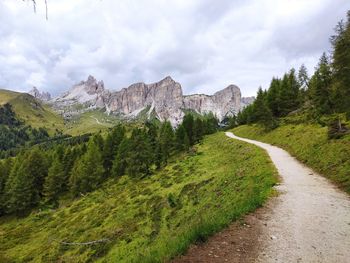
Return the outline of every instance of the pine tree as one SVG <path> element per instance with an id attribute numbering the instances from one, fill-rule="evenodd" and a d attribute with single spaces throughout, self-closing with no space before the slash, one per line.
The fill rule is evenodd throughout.
<path id="1" fill-rule="evenodd" d="M 6 183 L 10 174 L 12 164 L 12 160 L 13 159 L 9 158 L 4 161 L 0 161 L 0 216 L 4 214 L 5 214 L 5 208 L 6 210 L 5 201 L 6 201 L 5 194 L 5 189 Z"/>
<path id="2" fill-rule="evenodd" d="M 126 137 L 124 137 L 118 149 L 118 151 L 113 162 L 112 171 L 112 175 L 115 177 L 117 177 L 125 174 L 127 166 L 127 161 L 129 157 L 130 153 L 130 140 Z"/>
<path id="3" fill-rule="evenodd" d="M 279 117 L 281 115 L 280 110 L 280 100 L 281 84 L 281 80 L 277 78 L 273 78 L 271 82 L 270 86 L 268 90 L 266 100 L 267 100 L 267 104 L 272 113 L 275 117 Z"/>
<path id="4" fill-rule="evenodd" d="M 267 105 L 267 94 L 263 91 L 261 87 L 260 87 L 257 94 L 257 97 L 254 103 L 254 117 L 257 122 L 258 123 L 265 127 L 267 130 L 275 127 L 275 122 L 271 111 Z"/>
<path id="5" fill-rule="evenodd" d="M 30 164 L 29 154 L 25 154 L 23 155 L 17 156 L 12 167 L 9 177 L 6 183 L 5 187 L 6 209 L 7 213 L 15 213 L 21 215 L 37 205 L 40 200 L 40 195 L 39 190 L 36 186 L 36 179 L 30 169 L 31 163 Z"/>
<path id="6" fill-rule="evenodd" d="M 297 109 L 300 105 L 300 88 L 299 84 L 295 75 L 295 70 L 293 69 L 287 74 L 285 74 L 282 80 L 281 86 L 280 99 L 280 110 L 281 116 L 285 116 L 291 112 Z"/>
<path id="7" fill-rule="evenodd" d="M 305 91 L 308 89 L 309 81 L 310 80 L 309 78 L 307 69 L 303 63 L 299 69 L 298 74 L 298 82 L 301 89 Z"/>
<path id="8" fill-rule="evenodd" d="M 104 179 L 104 171 L 102 155 L 98 137 L 93 136 L 89 141 L 87 147 L 86 153 L 76 161 L 73 168 L 71 172 L 70 181 L 70 190 L 73 195 L 76 196 L 81 193 L 89 192 L 96 189 Z"/>
<path id="9" fill-rule="evenodd" d="M 331 37 L 331 42 L 333 46 L 333 64 L 332 62 L 333 70 L 333 90 L 332 97 L 334 108 L 337 113 L 346 113 L 350 119 L 350 52 L 350 10 L 347 14 L 347 19 L 346 23 L 340 22 L 335 29 L 336 33 L 335 35 Z"/>
<path id="10" fill-rule="evenodd" d="M 47 159 L 43 152 L 37 148 L 34 148 L 34 149 L 30 151 L 28 155 L 23 164 L 24 166 L 25 171 L 31 175 L 34 179 L 35 188 L 38 190 L 40 197 L 43 195 L 43 187 L 45 179 L 48 173 L 49 164 Z"/>
<path id="11" fill-rule="evenodd" d="M 202 140 L 204 133 L 204 127 L 203 122 L 201 118 L 196 118 L 194 121 L 193 131 L 194 141 L 195 142 L 200 142 L 198 141 Z"/>
<path id="12" fill-rule="evenodd" d="M 188 150 L 190 146 L 190 145 L 189 141 L 188 136 L 185 129 L 183 125 L 181 123 L 176 130 L 175 134 L 176 142 L 176 149 L 179 151 Z"/>
<path id="13" fill-rule="evenodd" d="M 48 175 L 45 180 L 44 187 L 44 195 L 46 199 L 49 203 L 52 203 L 57 204 L 58 198 L 59 196 L 64 190 L 65 173 L 63 165 L 60 157 L 58 153 L 54 157 L 52 164 L 48 171 Z"/>
<path id="14" fill-rule="evenodd" d="M 121 125 L 119 125 L 113 129 L 107 136 L 104 142 L 103 152 L 104 168 L 107 175 L 109 175 L 113 164 L 113 159 L 114 161 L 116 154 L 117 156 L 118 148 L 119 146 L 124 137 L 125 133 L 125 128 Z"/>
<path id="15" fill-rule="evenodd" d="M 150 168 L 153 160 L 150 158 L 151 150 L 150 142 L 148 141 L 145 132 L 140 129 L 135 128 L 132 133 L 130 140 L 130 144 L 129 155 L 127 156 L 126 163 L 127 163 L 126 172 L 129 176 L 134 177 L 140 178 L 146 175 L 150 175 Z"/>
<path id="16" fill-rule="evenodd" d="M 194 119 L 192 114 L 186 114 L 183 119 L 182 125 L 183 125 L 185 129 L 188 136 L 189 142 L 190 140 L 190 145 L 193 145 L 194 143 L 194 137 L 193 133 Z"/>
<path id="17" fill-rule="evenodd" d="M 310 85 L 309 94 L 311 101 L 315 108 L 315 109 L 318 114 L 327 114 L 331 113 L 332 106 L 331 101 L 331 92 L 332 74 L 330 64 L 326 54 L 324 52 L 321 58 L 318 65 L 315 70 L 315 72 L 310 81 Z"/>
<path id="18" fill-rule="evenodd" d="M 170 122 L 166 121 L 164 121 L 160 129 L 159 140 L 160 147 L 161 151 L 161 159 L 163 164 L 166 164 L 168 159 L 172 153 L 174 149 L 174 132 Z"/>

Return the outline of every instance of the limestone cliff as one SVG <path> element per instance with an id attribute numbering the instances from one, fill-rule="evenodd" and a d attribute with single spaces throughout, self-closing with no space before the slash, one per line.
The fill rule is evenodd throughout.
<path id="1" fill-rule="evenodd" d="M 147 111 L 148 116 L 155 116 L 162 121 L 168 120 L 175 126 L 180 123 L 184 115 L 184 110 L 192 110 L 200 114 L 212 112 L 221 120 L 226 116 L 238 113 L 241 106 L 241 93 L 239 88 L 235 85 L 231 85 L 211 96 L 202 94 L 184 96 L 182 90 L 181 85 L 170 77 L 168 77 L 158 82 L 150 84 L 140 83 L 133 84 L 127 88 L 124 88 L 119 91 L 113 92 L 106 90 L 102 81 L 97 82 L 95 78 L 90 75 L 87 81 L 83 81 L 73 86 L 71 90 L 59 97 L 51 101 L 53 105 L 59 112 L 64 112 L 67 117 L 70 114 L 77 114 L 82 111 L 93 108 L 104 108 L 108 114 L 117 114 L 126 118 L 136 118 L 141 113 Z M 79 107 L 76 105 L 82 105 L 86 107 Z"/>

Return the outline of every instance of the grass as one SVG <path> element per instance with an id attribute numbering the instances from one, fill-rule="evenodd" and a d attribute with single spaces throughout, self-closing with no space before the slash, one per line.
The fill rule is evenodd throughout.
<path id="1" fill-rule="evenodd" d="M 50 134 L 54 134 L 57 128 L 59 130 L 64 130 L 64 123 L 62 118 L 51 110 L 49 107 L 40 103 L 31 96 L 29 94 L 0 89 L 0 105 L 7 103 L 11 104 L 17 116 L 28 125 L 30 125 L 34 128 L 44 127 L 48 130 Z"/>
<path id="2" fill-rule="evenodd" d="M 74 118 L 67 123 L 64 132 L 71 135 L 75 136 L 84 134 L 89 133 L 93 133 L 105 130 L 114 126 L 120 122 L 120 118 L 112 115 L 108 115 L 104 112 L 100 110 L 93 110 L 84 113 Z"/>
<path id="3" fill-rule="evenodd" d="M 255 146 L 228 138 L 222 132 L 205 137 L 202 143 L 197 146 L 197 152 L 190 154 L 184 154 L 173 160 L 164 168 L 152 176 L 137 181 L 126 176 L 116 179 L 111 179 L 100 189 L 72 202 L 68 201 L 62 203 L 59 209 L 33 212 L 30 216 L 21 219 L 10 217 L 0 218 L 0 262 L 164 262 L 185 251 L 190 243 L 204 240 L 209 236 L 225 227 L 232 221 L 262 205 L 273 191 L 272 187 L 277 181 L 277 173 L 265 151 Z M 89 245 L 66 245 L 61 242 L 86 242 L 102 239 L 108 241 Z"/>
<path id="4" fill-rule="evenodd" d="M 270 132 L 267 132 L 255 125 L 251 126 L 244 125 L 234 129 L 233 132 L 239 136 L 258 140 L 279 146 L 289 152 L 298 159 L 321 174 L 328 178 L 350 194 L 350 134 L 341 139 L 333 140 L 328 140 L 327 135 L 327 127 L 321 127 L 320 125 L 312 124 L 285 124 Z"/>

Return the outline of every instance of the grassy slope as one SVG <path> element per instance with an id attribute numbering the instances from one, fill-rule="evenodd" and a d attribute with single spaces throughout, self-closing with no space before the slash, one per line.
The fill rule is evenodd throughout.
<path id="1" fill-rule="evenodd" d="M 103 112 L 99 110 L 92 110 L 94 111 L 89 111 L 82 114 L 78 117 L 74 118 L 68 122 L 64 131 L 66 133 L 74 136 L 88 133 L 92 133 L 101 131 L 112 127 L 116 125 L 121 120 L 114 116 L 109 116 Z M 98 121 L 97 123 L 96 118 Z"/>
<path id="2" fill-rule="evenodd" d="M 54 133 L 56 129 L 62 130 L 64 127 L 63 119 L 58 115 L 53 112 L 49 107 L 40 103 L 28 94 L 5 90 L 0 90 L 0 106 L 6 103 L 10 103 L 18 117 L 22 120 L 28 125 L 30 125 L 35 128 L 44 127 L 48 129 L 50 133 Z"/>
<path id="3" fill-rule="evenodd" d="M 97 260 L 99 262 L 160 262 L 184 251 L 191 242 L 202 239 L 226 226 L 233 220 L 261 205 L 272 192 L 272 186 L 277 180 L 277 173 L 264 151 L 252 145 L 227 138 L 223 133 L 218 133 L 205 138 L 202 144 L 198 146 L 197 155 L 185 155 L 173 161 L 155 175 L 136 182 L 126 176 L 108 181 L 103 188 L 62 207 L 54 211 L 37 212 L 24 219 L 6 218 L 0 219 L 0 261 L 15 262 L 89 262 Z M 64 245 L 59 241 L 74 242 L 83 242 L 107 238 L 110 242 L 84 246 Z"/>
<path id="4" fill-rule="evenodd" d="M 267 133 L 257 126 L 241 126 L 233 130 L 236 135 L 248 138 L 259 140 L 279 146 L 285 149 L 298 159 L 330 179 L 350 194 L 350 135 L 338 140 L 327 140 L 327 128 L 318 125 L 304 124 L 290 125 L 284 125 L 272 131 Z"/>

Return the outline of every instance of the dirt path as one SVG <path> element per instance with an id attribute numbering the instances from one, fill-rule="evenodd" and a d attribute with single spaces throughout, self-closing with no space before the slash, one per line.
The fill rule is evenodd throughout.
<path id="1" fill-rule="evenodd" d="M 309 169 L 292 157 L 285 151 L 277 147 L 251 140 L 238 137 L 227 131 L 228 137 L 254 144 L 266 150 L 281 175 L 281 184 L 275 188 L 280 192 L 279 196 L 270 200 L 265 207 L 259 209 L 253 214 L 246 216 L 243 224 L 238 222 L 234 223 L 227 229 L 210 238 L 207 243 L 197 246 L 192 246 L 187 253 L 173 262 L 328 262 L 345 263 L 350 261 L 350 197 L 339 190 L 324 178 Z"/>
<path id="2" fill-rule="evenodd" d="M 97 124 L 103 125 L 104 124 L 100 122 L 96 117 L 90 116 L 92 118 L 96 121 Z"/>

